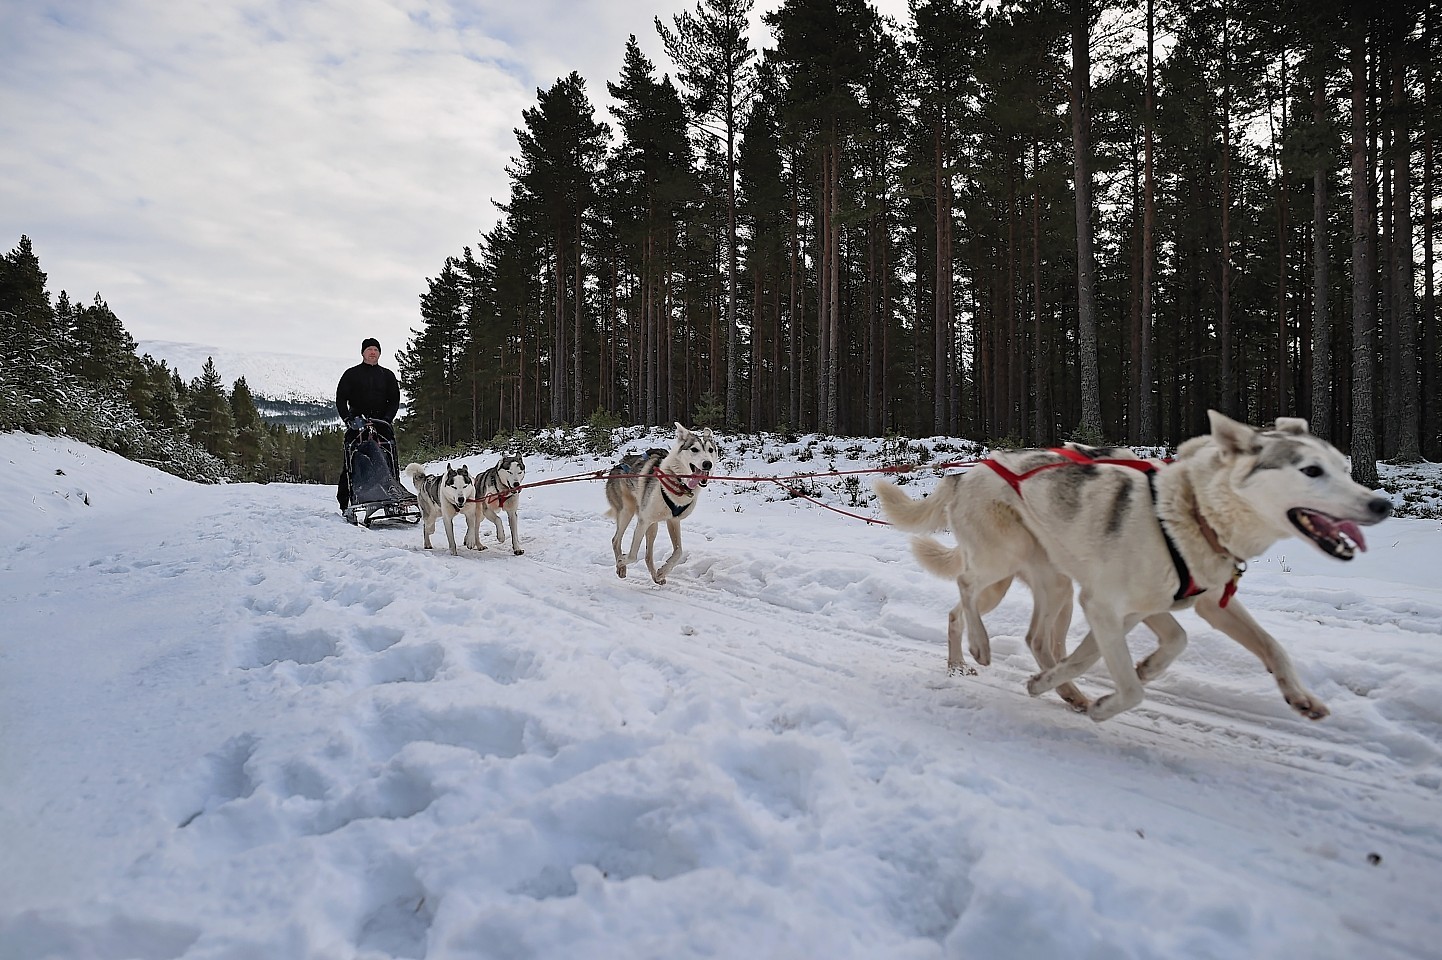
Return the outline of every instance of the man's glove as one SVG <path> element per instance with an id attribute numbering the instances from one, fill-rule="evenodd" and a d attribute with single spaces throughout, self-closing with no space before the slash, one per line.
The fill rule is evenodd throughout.
<path id="1" fill-rule="evenodd" d="M 357 415 L 349 422 L 349 428 L 358 431 L 363 429 L 365 425 L 365 419 L 361 416 Z"/>

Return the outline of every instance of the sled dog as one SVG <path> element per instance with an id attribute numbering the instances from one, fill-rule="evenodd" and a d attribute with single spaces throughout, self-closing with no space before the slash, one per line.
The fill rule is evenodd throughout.
<path id="1" fill-rule="evenodd" d="M 978 665 L 990 665 L 989 636 L 980 617 L 995 607 L 1005 595 L 1014 577 L 1022 580 L 1032 591 L 1034 606 L 1025 641 L 1042 670 L 1052 666 L 1065 655 L 1065 641 L 1072 614 L 1072 581 L 1050 564 L 1039 543 L 1024 526 L 1006 482 L 990 469 L 974 468 L 965 473 L 943 478 L 937 490 L 924 500 L 913 500 L 891 481 L 879 480 L 873 486 L 887 520 L 900 529 L 918 533 L 952 529 L 958 541 L 950 550 L 930 537 L 913 537 L 911 550 L 923 567 L 935 575 L 955 579 L 960 599 L 948 614 L 948 670 L 953 673 L 975 673 L 965 662 L 961 644 L 962 636 Z M 1066 446 L 1091 460 L 1138 459 L 1129 448 L 1091 447 L 1070 443 Z M 1058 695 L 1081 711 L 1088 707 L 1089 700 L 1070 682 L 1057 685 Z"/>
<path id="2" fill-rule="evenodd" d="M 609 506 L 606 516 L 615 518 L 616 526 L 612 541 L 617 577 L 626 578 L 628 564 L 636 561 L 643 536 L 646 542 L 646 565 L 656 584 L 664 584 L 668 573 L 682 557 L 681 522 L 694 511 L 700 492 L 719 457 L 719 448 L 709 428 L 697 433 L 676 422 L 676 434 L 670 450 L 652 449 L 645 453 L 625 456 L 613 468 L 604 488 Z M 666 523 L 673 550 L 658 570 L 652 558 L 658 523 Z M 623 535 L 634 518 L 637 524 L 628 555 L 622 557 L 621 546 Z"/>
<path id="3" fill-rule="evenodd" d="M 465 543 L 467 547 L 478 550 L 487 549 L 480 541 L 480 526 L 483 521 L 492 520 L 498 541 L 504 544 L 507 538 L 501 520 L 501 514 L 505 513 L 508 518 L 512 551 L 516 555 L 523 554 L 518 535 L 518 511 L 521 487 L 525 476 L 525 466 L 522 456 L 506 455 L 495 465 L 477 475 L 473 499 L 466 505 L 467 529 Z"/>
<path id="4" fill-rule="evenodd" d="M 1161 674 L 1187 644 L 1182 630 L 1159 632 L 1159 648 L 1134 669 L 1124 635 L 1138 621 L 1193 605 L 1204 620 L 1254 653 L 1274 676 L 1287 703 L 1307 718 L 1320 719 L 1330 712 L 1322 701 L 1302 685 L 1287 654 L 1231 594 L 1247 562 L 1284 537 L 1300 536 L 1330 556 L 1347 561 L 1366 548 L 1360 526 L 1375 524 L 1391 514 L 1391 503 L 1350 479 L 1346 460 L 1334 447 L 1311 434 L 1303 418 L 1278 418 L 1273 429 L 1258 430 L 1209 410 L 1211 433 L 1183 443 L 1175 462 L 1148 474 L 1121 466 L 1047 469 L 1006 490 L 1023 524 L 1056 570 L 1076 581 L 1090 632 L 1069 656 L 1030 679 L 1028 689 L 1034 696 L 1073 680 L 1100 657 L 1105 661 L 1116 691 L 1093 702 L 1087 713 L 1098 722 L 1137 705 L 1143 698 L 1143 684 Z M 1016 478 L 1045 462 L 1045 450 L 999 454 L 993 459 Z"/>
<path id="5" fill-rule="evenodd" d="M 432 549 L 431 538 L 438 518 L 443 522 L 451 555 L 458 555 L 454 529 L 454 520 L 457 515 L 463 513 L 468 502 L 473 496 L 475 487 L 466 465 L 456 468 L 448 464 L 444 475 L 435 476 L 427 475 L 422 465 L 410 462 L 405 471 L 416 492 L 421 512 L 424 549 Z"/>

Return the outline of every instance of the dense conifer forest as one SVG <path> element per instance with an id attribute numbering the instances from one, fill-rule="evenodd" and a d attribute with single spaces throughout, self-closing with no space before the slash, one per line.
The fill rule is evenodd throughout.
<path id="1" fill-rule="evenodd" d="M 752 0 L 700 0 L 692 11 L 655 24 L 670 64 L 653 63 L 633 35 L 619 77 L 561 76 L 521 115 L 498 220 L 429 279 L 418 328 L 398 359 L 416 430 L 442 446 L 547 423 L 692 421 L 742 430 L 817 430 L 838 435 L 952 435 L 1043 444 L 1068 436 L 1138 443 L 1173 442 L 1204 430 L 1209 406 L 1256 423 L 1284 414 L 1309 417 L 1316 431 L 1358 455 L 1361 480 L 1376 457 L 1406 461 L 1441 454 L 1434 244 L 1438 4 L 1272 0 L 992 3 L 916 0 L 906 24 L 883 19 L 863 0 L 788 0 L 761 18 L 771 43 L 751 46 Z M 615 106 L 597 109 L 600 83 Z"/>

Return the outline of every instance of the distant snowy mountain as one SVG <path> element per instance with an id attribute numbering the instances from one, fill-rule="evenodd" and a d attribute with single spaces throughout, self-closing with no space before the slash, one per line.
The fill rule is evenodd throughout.
<path id="1" fill-rule="evenodd" d="M 211 357 L 227 390 L 231 389 L 238 378 L 244 377 L 253 395 L 275 401 L 329 404 L 333 401 L 337 381 L 344 369 L 359 361 L 351 357 L 319 357 L 295 354 L 231 350 L 198 344 L 146 339 L 138 343 L 137 352 L 164 361 L 186 381 L 199 377 L 207 359 Z"/>

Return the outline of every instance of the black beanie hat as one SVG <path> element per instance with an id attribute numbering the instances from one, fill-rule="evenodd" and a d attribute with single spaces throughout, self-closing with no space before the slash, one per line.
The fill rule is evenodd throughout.
<path id="1" fill-rule="evenodd" d="M 362 354 L 369 347 L 374 346 L 377 350 L 381 349 L 379 341 L 374 338 L 367 338 L 362 341 L 361 348 Z"/>

